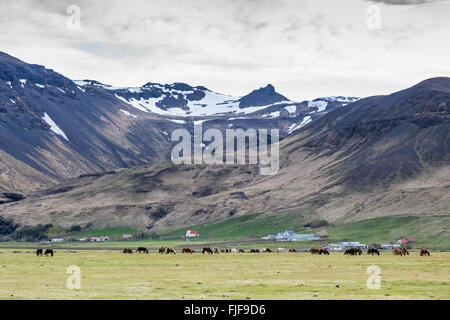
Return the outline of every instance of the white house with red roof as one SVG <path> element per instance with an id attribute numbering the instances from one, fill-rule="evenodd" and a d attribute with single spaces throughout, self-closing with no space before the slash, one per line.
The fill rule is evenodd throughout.
<path id="1" fill-rule="evenodd" d="M 187 238 L 194 237 L 198 237 L 199 235 L 200 234 L 196 231 L 192 230 L 189 228 L 188 227 L 186 234 L 185 238 L 186 237 Z"/>

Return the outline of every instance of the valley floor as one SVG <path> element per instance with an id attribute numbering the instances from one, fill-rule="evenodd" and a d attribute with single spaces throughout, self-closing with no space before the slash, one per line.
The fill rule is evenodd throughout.
<path id="1" fill-rule="evenodd" d="M 408 256 L 395 256 L 390 252 L 384 252 L 379 256 L 344 256 L 342 252 L 332 252 L 330 256 L 317 256 L 306 253 L 279 254 L 275 253 L 259 254 L 243 253 L 210 255 L 192 254 L 163 255 L 155 253 L 126 255 L 117 250 L 81 250 L 69 251 L 57 249 L 54 257 L 36 257 L 33 249 L 0 249 L 0 299 L 450 299 L 450 252 L 432 252 L 430 257 L 420 257 L 417 251 Z M 81 289 L 70 289 L 65 286 L 68 278 L 67 268 L 73 265 L 80 267 Z M 366 284 L 369 276 L 366 269 L 370 266 L 380 267 L 381 289 L 368 289 Z"/>

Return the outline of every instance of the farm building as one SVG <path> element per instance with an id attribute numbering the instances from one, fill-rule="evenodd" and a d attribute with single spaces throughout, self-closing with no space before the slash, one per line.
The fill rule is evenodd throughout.
<path id="1" fill-rule="evenodd" d="M 401 243 L 407 244 L 413 242 L 417 241 L 416 240 L 415 238 L 410 237 L 408 238 L 401 239 L 396 242 L 399 244 L 403 244 Z"/>
<path id="2" fill-rule="evenodd" d="M 338 244 L 329 244 L 323 247 L 334 251 L 338 251 L 343 250 L 349 248 L 356 248 L 365 249 L 369 247 L 365 244 L 362 244 L 358 242 L 341 242 Z"/>
<path id="3" fill-rule="evenodd" d="M 122 239 L 131 239 L 132 238 L 132 234 L 123 234 L 122 237 Z"/>
<path id="4" fill-rule="evenodd" d="M 285 232 L 276 234 L 277 235 L 269 235 L 261 239 L 268 240 L 289 241 L 300 241 L 313 240 L 320 239 L 320 236 L 319 236 L 315 234 L 297 234 L 293 231 L 286 230 Z"/>
<path id="5" fill-rule="evenodd" d="M 401 246 L 400 244 L 382 243 L 380 247 L 382 249 L 391 249 L 400 248 Z"/>
<path id="6" fill-rule="evenodd" d="M 52 240 L 51 238 L 51 243 L 63 242 L 65 240 L 61 238 L 53 238 Z"/>
<path id="7" fill-rule="evenodd" d="M 83 237 L 76 239 L 77 241 L 82 242 L 101 242 L 109 240 L 109 237 L 105 236 L 101 236 L 99 237 Z"/>
<path id="8" fill-rule="evenodd" d="M 185 237 L 187 238 L 194 237 L 198 237 L 199 235 L 199 233 L 197 231 L 191 230 L 189 227 L 186 232 L 186 233 Z"/>

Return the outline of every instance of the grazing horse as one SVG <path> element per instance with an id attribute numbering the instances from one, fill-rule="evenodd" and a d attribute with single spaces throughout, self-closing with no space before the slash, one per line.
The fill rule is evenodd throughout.
<path id="1" fill-rule="evenodd" d="M 204 249 L 203 247 L 202 254 L 208 253 L 206 254 L 211 254 L 212 256 L 213 252 L 212 249 L 209 247 L 205 247 Z"/>
<path id="2" fill-rule="evenodd" d="M 396 255 L 400 255 L 400 256 L 404 255 L 404 254 L 403 250 L 399 248 L 395 248 L 393 251 L 393 254 Z"/>
<path id="3" fill-rule="evenodd" d="M 139 247 L 136 251 L 136 253 L 144 253 L 148 254 L 149 253 L 147 249 L 144 247 Z"/>
<path id="4" fill-rule="evenodd" d="M 379 250 L 375 248 L 371 248 L 370 249 L 369 248 L 367 252 L 368 256 L 369 254 L 373 255 L 377 254 L 379 257 L 380 253 Z"/>
<path id="5" fill-rule="evenodd" d="M 54 251 L 51 249 L 46 249 L 44 255 L 47 256 L 50 254 L 52 257 L 54 255 Z"/>
<path id="6" fill-rule="evenodd" d="M 409 253 L 407 249 L 406 248 L 402 248 L 402 251 L 404 255 L 409 255 Z"/>
<path id="7" fill-rule="evenodd" d="M 214 252 L 215 254 L 219 254 L 219 252 L 218 248 L 215 248 Z"/>
<path id="8" fill-rule="evenodd" d="M 183 248 L 181 253 L 187 253 L 191 254 L 194 252 L 189 248 Z"/>
<path id="9" fill-rule="evenodd" d="M 252 249 L 251 248 L 250 253 L 260 253 L 260 250 L 256 249 Z"/>
<path id="10" fill-rule="evenodd" d="M 268 253 L 272 253 L 272 250 L 270 248 L 266 248 L 265 252 Z"/>
<path id="11" fill-rule="evenodd" d="M 133 252 L 131 248 L 125 248 L 123 251 L 124 254 L 133 254 Z"/>
<path id="12" fill-rule="evenodd" d="M 288 251 L 286 249 L 282 248 L 278 248 L 277 251 L 277 253 L 287 253 Z"/>
<path id="13" fill-rule="evenodd" d="M 312 248 L 308 251 L 312 254 L 320 254 L 320 249 L 318 248 Z"/>
<path id="14" fill-rule="evenodd" d="M 329 253 L 327 249 L 321 248 L 319 251 L 319 255 L 325 254 L 323 255 L 329 255 Z"/>
<path id="15" fill-rule="evenodd" d="M 290 253 L 295 253 L 296 251 L 296 249 L 292 248 L 290 249 L 289 250 Z"/>
<path id="16" fill-rule="evenodd" d="M 235 248 L 233 248 L 229 251 L 232 253 L 237 253 L 237 249 Z"/>
<path id="17" fill-rule="evenodd" d="M 176 255 L 176 253 L 175 249 L 171 248 L 167 248 L 166 252 L 164 253 L 167 254 L 171 254 L 171 253 L 175 255 Z"/>
<path id="18" fill-rule="evenodd" d="M 430 256 L 430 252 L 426 249 L 424 248 L 422 248 L 420 254 L 420 256 L 426 256 L 424 255 Z"/>
<path id="19" fill-rule="evenodd" d="M 239 253 L 245 253 L 245 250 L 241 249 L 240 248 Z"/>
<path id="20" fill-rule="evenodd" d="M 36 255 L 39 256 L 43 256 L 43 249 L 41 248 L 42 249 L 37 249 L 36 251 Z"/>
<path id="21" fill-rule="evenodd" d="M 160 248 L 158 252 L 162 254 L 164 254 L 166 252 L 167 248 L 167 247 L 164 246 Z"/>
<path id="22" fill-rule="evenodd" d="M 362 251 L 358 248 L 349 248 L 351 249 L 347 249 L 344 253 L 346 255 L 361 255 L 362 253 Z"/>

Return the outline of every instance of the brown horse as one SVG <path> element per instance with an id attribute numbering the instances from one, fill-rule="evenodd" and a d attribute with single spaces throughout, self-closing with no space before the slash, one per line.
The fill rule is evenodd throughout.
<path id="1" fill-rule="evenodd" d="M 172 254 L 176 255 L 176 253 L 175 249 L 171 248 L 167 248 L 166 252 L 164 253 L 167 254 Z"/>
<path id="2" fill-rule="evenodd" d="M 329 251 L 327 249 L 321 248 L 319 251 L 319 255 L 325 254 L 323 255 L 329 255 Z"/>
<path id="3" fill-rule="evenodd" d="M 189 248 L 183 248 L 181 253 L 187 253 L 192 254 L 193 252 L 194 251 Z"/>
<path id="4" fill-rule="evenodd" d="M 320 253 L 320 249 L 318 248 L 312 248 L 308 251 L 312 254 L 319 254 Z"/>
<path id="5" fill-rule="evenodd" d="M 245 253 L 245 250 L 241 249 L 240 248 L 239 253 Z"/>
<path id="6" fill-rule="evenodd" d="M 131 248 L 125 248 L 123 251 L 124 254 L 133 254 L 133 252 Z"/>
<path id="7" fill-rule="evenodd" d="M 36 250 L 36 255 L 39 256 L 43 256 L 43 249 L 41 248 Z"/>
<path id="8" fill-rule="evenodd" d="M 424 255 L 430 256 L 430 252 L 426 249 L 424 248 L 422 248 L 420 254 L 420 256 L 426 256 Z"/>
<path id="9" fill-rule="evenodd" d="M 403 250 L 399 248 L 395 248 L 393 251 L 393 254 L 396 255 L 400 255 L 400 256 L 404 255 L 404 254 Z"/>
<path id="10" fill-rule="evenodd" d="M 219 254 L 220 253 L 218 249 L 219 248 L 215 248 L 214 252 L 215 254 Z"/>
<path id="11" fill-rule="evenodd" d="M 51 255 L 53 258 L 54 252 L 52 249 L 46 249 L 44 255 L 46 256 Z"/>
<path id="12" fill-rule="evenodd" d="M 296 249 L 292 248 L 290 249 L 289 250 L 290 253 L 295 253 L 296 251 Z"/>
<path id="13" fill-rule="evenodd" d="M 268 253 L 272 253 L 272 250 L 270 248 L 266 248 L 265 252 Z"/>
<path id="14" fill-rule="evenodd" d="M 144 247 L 139 247 L 136 251 L 136 253 L 144 253 L 148 254 L 149 253 L 147 249 Z"/>
<path id="15" fill-rule="evenodd" d="M 371 248 L 370 249 L 369 248 L 367 252 L 368 256 L 369 254 L 373 255 L 377 254 L 379 257 L 380 253 L 379 250 L 375 248 Z"/>
<path id="16" fill-rule="evenodd" d="M 409 255 L 409 253 L 407 249 L 406 248 L 402 248 L 402 251 L 404 255 Z"/>
<path id="17" fill-rule="evenodd" d="M 206 254 L 211 254 L 212 256 L 213 252 L 212 249 L 209 247 L 205 247 L 204 249 L 203 247 L 202 254 L 208 253 Z"/>
<path id="18" fill-rule="evenodd" d="M 166 252 L 167 248 L 167 247 L 164 246 L 162 247 L 158 250 L 158 253 L 164 254 Z"/>

